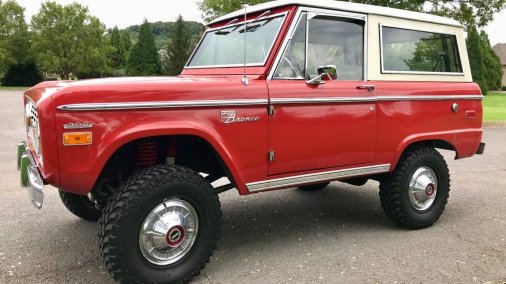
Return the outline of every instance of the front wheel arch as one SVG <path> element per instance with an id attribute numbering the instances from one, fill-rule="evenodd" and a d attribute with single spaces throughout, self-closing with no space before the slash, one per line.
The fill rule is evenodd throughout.
<path id="1" fill-rule="evenodd" d="M 165 136 L 145 137 L 128 142 L 115 151 L 104 165 L 91 190 L 92 194 L 99 204 L 104 204 L 113 191 L 120 186 L 121 182 L 139 170 L 147 166 L 163 165 L 167 163 L 167 153 L 174 151 L 175 158 L 172 162 L 176 165 L 185 167 L 197 172 L 207 174 L 206 178 L 211 182 L 223 177 L 227 177 L 231 183 L 227 189 L 231 189 L 237 185 L 233 175 L 230 171 L 228 166 L 213 146 L 207 141 L 197 136 L 189 135 L 167 135 Z M 140 144 L 146 142 L 155 143 L 156 147 L 157 158 L 152 165 L 139 165 L 137 156 Z"/>

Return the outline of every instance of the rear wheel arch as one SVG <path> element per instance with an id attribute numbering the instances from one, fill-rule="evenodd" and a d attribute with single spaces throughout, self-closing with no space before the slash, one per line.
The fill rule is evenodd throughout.
<path id="1" fill-rule="evenodd" d="M 440 149 L 447 150 L 455 152 L 455 158 L 458 159 L 459 153 L 457 147 L 452 143 L 446 140 L 440 139 L 421 139 L 419 140 L 414 140 L 400 145 L 397 153 L 395 159 L 395 163 L 391 165 L 391 170 L 395 169 L 401 157 L 407 153 L 415 150 L 421 147 L 427 147 L 435 149 Z"/>

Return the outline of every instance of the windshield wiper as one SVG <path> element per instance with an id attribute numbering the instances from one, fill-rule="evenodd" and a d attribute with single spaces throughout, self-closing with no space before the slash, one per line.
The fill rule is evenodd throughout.
<path id="1" fill-rule="evenodd" d="M 266 20 L 265 22 L 256 24 L 245 24 L 246 27 L 239 31 L 239 33 L 250 32 L 255 32 L 266 24 L 270 22 L 272 20 Z M 252 23 L 256 22 L 265 17 L 270 15 L 271 13 L 271 11 L 269 10 L 263 13 L 252 21 L 250 22 Z"/>
<path id="2" fill-rule="evenodd" d="M 262 24 L 248 25 L 246 32 L 254 32 L 256 31 L 266 24 L 268 21 Z M 240 30 L 239 33 L 244 33 L 245 31 L 245 29 L 244 28 Z"/>
<path id="3" fill-rule="evenodd" d="M 217 35 L 226 35 L 232 32 L 234 30 L 229 30 L 223 31 L 224 29 L 230 25 L 234 24 L 234 23 L 238 22 L 238 18 L 234 19 L 221 28 L 216 32 L 214 33 Z"/>

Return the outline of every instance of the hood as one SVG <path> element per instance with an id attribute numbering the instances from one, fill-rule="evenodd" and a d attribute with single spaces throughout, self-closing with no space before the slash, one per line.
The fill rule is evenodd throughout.
<path id="1" fill-rule="evenodd" d="M 257 76 L 250 76 L 251 85 L 247 86 L 242 84 L 240 75 L 231 75 L 229 76 L 189 76 L 167 77 L 134 77 L 98 79 L 75 81 L 64 81 L 44 82 L 34 87 L 27 92 L 27 96 L 36 102 L 51 98 L 55 107 L 72 104 L 103 103 L 142 102 L 153 101 L 180 101 L 213 99 L 217 100 L 258 98 L 262 93 L 266 97 L 266 81 Z"/>

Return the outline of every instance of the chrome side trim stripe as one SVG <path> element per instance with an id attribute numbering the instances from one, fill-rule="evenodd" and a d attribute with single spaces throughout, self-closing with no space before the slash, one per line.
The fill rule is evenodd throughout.
<path id="1" fill-rule="evenodd" d="M 265 99 L 237 99 L 233 100 L 203 100 L 181 101 L 149 102 L 135 102 L 113 103 L 98 103 L 62 105 L 57 107 L 59 110 L 70 111 L 105 110 L 120 110 L 143 109 L 176 108 L 205 107 L 211 107 L 244 106 L 265 105 L 269 104 L 269 100 Z M 453 100 L 482 100 L 484 96 L 478 95 L 455 95 L 451 96 L 447 95 L 416 95 L 412 96 L 389 96 L 367 97 L 327 97 L 305 98 L 271 98 L 270 103 L 274 105 L 299 104 L 343 103 L 353 103 L 385 101 L 430 101 Z"/>
<path id="2" fill-rule="evenodd" d="M 414 95 L 412 96 L 407 95 L 403 96 L 389 96 L 367 97 L 326 97 L 304 98 L 273 98 L 269 101 L 274 105 L 299 104 L 309 104 L 332 103 L 357 103 L 366 102 L 389 101 L 430 101 L 453 100 L 482 100 L 484 96 L 478 95 L 452 95 L 454 96 L 446 95 Z"/>
<path id="3" fill-rule="evenodd" d="M 121 110 L 144 109 L 174 108 L 204 107 L 237 106 L 265 105 L 269 104 L 267 99 L 238 99 L 236 100 L 203 100 L 181 101 L 150 102 L 136 102 L 114 103 L 100 103 L 78 104 L 73 104 L 58 106 L 58 110 L 71 111 L 101 110 Z"/>
<path id="4" fill-rule="evenodd" d="M 324 181 L 336 180 L 342 178 L 354 177 L 364 175 L 384 173 L 389 171 L 391 166 L 390 164 L 384 164 L 382 165 L 354 168 L 332 171 L 317 173 L 302 175 L 256 182 L 245 184 L 250 192 L 255 192 L 262 191 L 308 183 Z"/>
<path id="5" fill-rule="evenodd" d="M 429 100 L 427 101 L 449 100 L 482 100 L 484 97 L 481 95 L 414 95 L 410 96 L 405 95 L 401 96 L 378 96 L 378 101 L 422 101 Z"/>
<path id="6" fill-rule="evenodd" d="M 325 103 L 342 103 L 365 102 L 376 102 L 378 98 L 374 97 L 317 97 L 315 98 L 274 98 L 270 100 L 271 104 L 275 105 L 282 104 L 304 104 Z"/>

